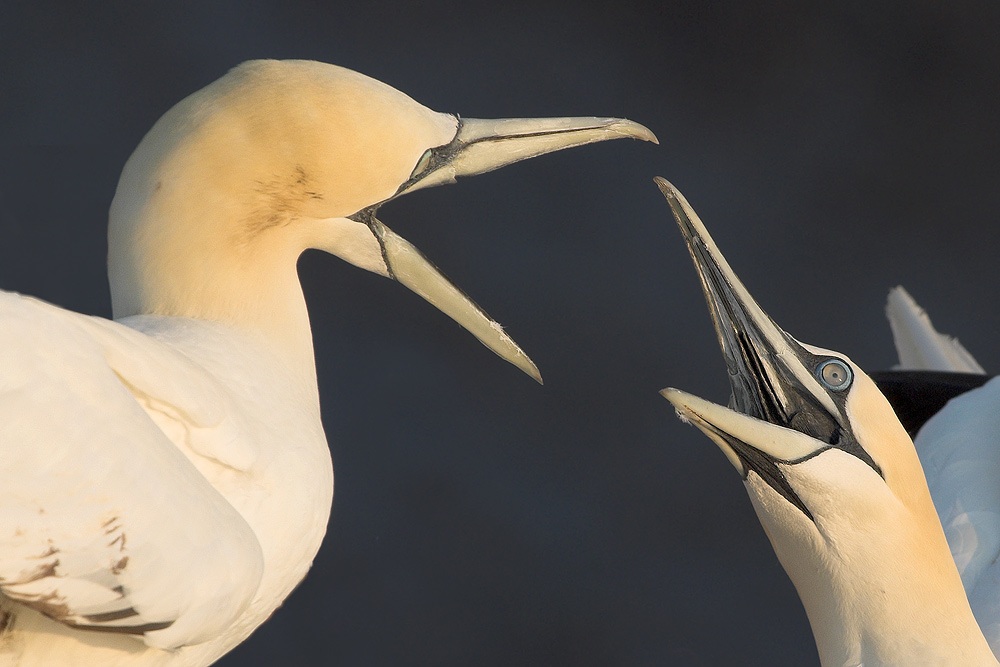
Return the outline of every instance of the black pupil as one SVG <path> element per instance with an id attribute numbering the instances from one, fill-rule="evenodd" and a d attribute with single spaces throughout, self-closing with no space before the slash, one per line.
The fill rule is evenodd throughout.
<path id="1" fill-rule="evenodd" d="M 831 386 L 838 387 L 844 384 L 847 379 L 846 371 L 842 365 L 836 362 L 829 362 L 822 367 L 821 374 L 824 381 Z"/>

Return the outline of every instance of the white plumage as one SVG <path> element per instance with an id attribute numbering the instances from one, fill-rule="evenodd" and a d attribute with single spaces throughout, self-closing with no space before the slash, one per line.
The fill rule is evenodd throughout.
<path id="1" fill-rule="evenodd" d="M 864 371 L 841 353 L 801 343 L 779 328 L 750 296 L 682 195 L 663 179 L 658 179 L 694 259 L 729 372 L 732 395 L 728 408 L 671 388 L 663 391 L 683 419 L 695 425 L 717 444 L 742 477 L 755 510 L 782 565 L 795 586 L 806 610 L 823 667 L 998 666 L 987 637 L 997 640 L 997 568 L 1000 486 L 996 381 L 953 400 L 920 431 L 915 447 L 887 400 Z M 979 368 L 971 356 L 953 339 L 938 334 L 918 306 L 900 289 L 891 294 L 888 312 L 902 362 L 942 370 Z"/>
<path id="2" fill-rule="evenodd" d="M 1000 655 L 1000 502 L 1000 381 L 995 380 L 954 398 L 922 427 L 914 441 L 933 500 L 975 616 L 995 654 Z M 901 368 L 909 370 L 933 370 L 980 373 L 985 371 L 955 338 L 937 332 L 926 313 L 901 286 L 890 291 L 887 312 Z"/>
<path id="3" fill-rule="evenodd" d="M 388 86 L 343 68 L 306 61 L 247 62 L 169 110 L 146 136 L 123 170 L 109 220 L 109 275 L 116 322 L 80 315 L 13 293 L 0 292 L 0 605 L 0 665 L 208 665 L 242 640 L 270 615 L 307 572 L 325 531 L 333 492 L 332 466 L 321 423 L 309 320 L 295 266 L 301 251 L 315 247 L 403 283 L 470 330 L 487 346 L 539 380 L 537 369 L 498 324 L 441 275 L 423 255 L 376 218 L 378 206 L 402 194 L 566 147 L 626 136 L 656 141 L 648 130 L 632 122 L 606 118 L 476 120 L 433 112 Z"/>
<path id="4" fill-rule="evenodd" d="M 5 481 L 0 517 L 0 557 L 7 628 L 0 646 L 0 659 L 19 664 L 198 664 L 213 660 L 257 627 L 305 574 L 323 536 L 332 493 L 332 471 L 314 392 L 257 342 L 215 323 L 142 315 L 118 323 L 71 313 L 32 299 L 4 292 L 0 297 L 4 378 L 0 413 L 6 452 L 0 464 Z M 144 650 L 150 647 L 182 649 L 169 652 Z M 72 631 L 62 623 L 91 630 Z"/>
<path id="5" fill-rule="evenodd" d="M 916 370 L 936 370 L 969 373 L 986 373 L 981 366 L 956 338 L 936 332 L 927 313 L 921 308 L 903 287 L 898 286 L 889 291 L 886 309 L 886 313 L 893 335 L 894 343 L 899 360 L 897 368 Z"/>

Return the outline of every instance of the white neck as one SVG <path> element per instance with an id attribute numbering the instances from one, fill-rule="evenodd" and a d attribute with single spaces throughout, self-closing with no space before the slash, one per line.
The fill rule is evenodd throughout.
<path id="1" fill-rule="evenodd" d="M 747 481 L 752 500 L 782 565 L 795 585 L 808 615 L 823 667 L 939 665 L 960 666 L 998 665 L 974 617 L 928 493 L 925 503 L 901 503 L 884 484 L 861 484 L 867 491 L 852 498 L 851 494 L 812 493 L 809 502 L 816 520 L 815 525 L 783 499 L 757 485 L 767 485 L 757 477 Z M 788 474 L 809 477 L 809 465 L 831 468 L 830 456 L 842 456 L 846 461 L 850 454 L 824 454 L 790 467 L 799 469 Z M 871 489 L 881 489 L 884 496 L 872 499 Z"/>
<path id="2" fill-rule="evenodd" d="M 307 309 L 296 271 L 297 258 L 309 244 L 312 192 L 306 175 L 294 162 L 269 164 L 266 175 L 253 163 L 224 166 L 206 158 L 204 142 L 169 149 L 147 137 L 125 167 L 109 215 L 109 279 L 115 318 L 144 314 L 194 318 L 222 323 L 263 338 L 268 346 L 295 368 L 314 377 L 313 347 Z"/>

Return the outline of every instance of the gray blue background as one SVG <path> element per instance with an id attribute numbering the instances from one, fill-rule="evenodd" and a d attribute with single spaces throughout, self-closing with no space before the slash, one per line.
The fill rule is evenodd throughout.
<path id="1" fill-rule="evenodd" d="M 171 105 L 247 58 L 311 58 L 347 66 L 389 83 L 434 109 L 475 117 L 617 115 L 643 122 L 660 137 L 660 147 L 626 140 L 575 149 L 399 199 L 379 216 L 420 248 L 501 323 L 537 362 L 547 383 L 539 387 L 405 288 L 320 253 L 306 253 L 299 268 L 311 310 L 325 421 L 337 475 L 330 530 L 309 577 L 267 624 L 220 665 L 817 665 L 806 617 L 755 517 L 736 473 L 710 442 L 677 420 L 657 390 L 671 384 L 721 402 L 729 396 L 725 372 L 690 261 L 652 176 L 664 175 L 685 193 L 753 294 L 783 327 L 801 340 L 842 351 L 869 370 L 888 367 L 895 359 L 882 308 L 888 287 L 903 283 L 943 329 L 958 336 L 989 371 L 1000 370 L 997 246 L 1000 205 L 1000 5 L 987 2 L 623 2 L 562 6 L 551 3 L 114 2 L 62 4 L 5 0 L 0 15 L 0 285 L 87 313 L 110 314 L 104 266 L 106 213 L 122 165 L 145 131 Z"/>

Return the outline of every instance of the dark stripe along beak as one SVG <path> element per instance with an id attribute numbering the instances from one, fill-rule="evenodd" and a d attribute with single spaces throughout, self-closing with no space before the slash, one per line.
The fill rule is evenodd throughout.
<path id="1" fill-rule="evenodd" d="M 831 354 L 813 353 L 787 334 L 761 309 L 732 270 L 686 199 L 667 181 L 659 177 L 655 181 L 668 201 L 694 262 L 725 360 L 732 392 L 729 410 L 672 388 L 662 394 L 675 405 L 681 417 L 691 421 L 719 445 L 746 478 L 751 469 L 790 502 L 812 517 L 787 481 L 777 463 L 795 464 L 835 446 L 860 458 L 881 474 L 879 468 L 854 438 L 844 405 L 854 376 L 851 364 Z"/>
<path id="2" fill-rule="evenodd" d="M 542 379 L 537 367 L 500 325 L 450 280 L 417 248 L 383 224 L 376 216 L 378 207 L 399 196 L 426 187 L 454 182 L 456 178 L 484 173 L 523 160 L 560 150 L 611 139 L 631 138 L 658 143 L 652 132 L 640 124 L 625 119 L 588 117 L 567 117 L 561 118 L 493 119 L 459 119 L 455 137 L 448 144 L 428 149 L 418 161 L 409 179 L 401 185 L 393 196 L 359 211 L 347 218 L 368 226 L 381 251 L 384 273 L 411 289 L 465 328 L 490 349 L 540 383 Z"/>

